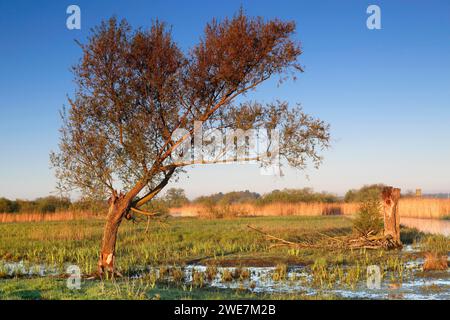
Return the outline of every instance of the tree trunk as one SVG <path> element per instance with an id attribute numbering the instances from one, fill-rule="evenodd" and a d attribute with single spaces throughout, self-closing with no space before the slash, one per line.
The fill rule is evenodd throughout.
<path id="1" fill-rule="evenodd" d="M 102 276 L 106 272 L 110 272 L 114 276 L 114 270 L 115 250 L 118 231 L 121 222 L 128 212 L 130 203 L 121 193 L 119 196 L 113 195 L 109 201 L 109 208 L 105 226 L 103 236 L 98 267 L 99 275 Z"/>
<path id="2" fill-rule="evenodd" d="M 400 232 L 400 220 L 398 210 L 398 202 L 400 198 L 400 188 L 386 187 L 382 191 L 382 196 L 384 211 L 384 235 L 392 237 L 392 241 L 396 247 L 401 247 Z"/>

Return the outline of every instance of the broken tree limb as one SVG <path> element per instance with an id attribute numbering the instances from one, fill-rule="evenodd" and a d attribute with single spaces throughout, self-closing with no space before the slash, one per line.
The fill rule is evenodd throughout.
<path id="1" fill-rule="evenodd" d="M 269 248 L 284 246 L 288 246 L 298 248 L 333 249 L 390 249 L 398 247 L 396 243 L 391 235 L 383 236 L 373 236 L 369 235 L 356 237 L 354 236 L 348 236 L 334 237 L 318 232 L 317 233 L 323 237 L 315 243 L 297 242 L 290 241 L 273 235 L 249 225 L 247 227 L 263 235 L 266 239 L 276 243 L 272 243 Z"/>
<path id="2" fill-rule="evenodd" d="M 143 210 L 137 208 L 131 207 L 131 211 L 141 214 L 148 216 L 155 216 L 159 214 L 154 212 L 153 213 L 147 212 Z"/>
<path id="3" fill-rule="evenodd" d="M 305 248 L 310 247 L 308 248 L 318 247 L 315 245 L 309 244 L 289 241 L 285 239 L 274 236 L 252 226 L 248 225 L 247 226 L 247 227 L 263 235 L 269 240 L 278 242 L 277 246 L 283 246 L 281 245 L 290 246 L 301 247 Z"/>

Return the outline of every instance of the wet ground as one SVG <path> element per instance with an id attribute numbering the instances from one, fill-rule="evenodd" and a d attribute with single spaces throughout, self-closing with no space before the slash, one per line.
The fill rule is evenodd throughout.
<path id="1" fill-rule="evenodd" d="M 313 284 L 313 277 L 307 267 L 289 267 L 286 278 L 282 280 L 274 280 L 275 267 L 263 267 L 247 268 L 250 274 L 249 278 L 244 280 L 239 280 L 223 281 L 222 276 L 225 272 L 233 273 L 236 268 L 229 267 L 223 268 L 218 268 L 218 274 L 212 281 L 208 283 L 211 287 L 235 289 L 247 289 L 259 293 L 301 293 L 309 295 L 314 295 L 318 294 L 351 299 L 418 299 L 422 300 L 433 299 L 446 300 L 450 299 L 450 271 L 436 271 L 423 273 L 419 266 L 411 266 L 412 273 L 399 280 L 398 277 L 393 277 L 389 274 L 385 275 L 378 286 L 371 282 L 367 285 L 367 279 L 362 279 L 354 286 L 348 286 L 339 284 L 335 284 L 330 288 L 326 285 L 322 287 Z M 193 282 L 193 278 L 192 274 L 196 272 L 206 272 L 206 266 L 190 266 L 185 269 L 187 283 Z"/>
<path id="2" fill-rule="evenodd" d="M 161 281 L 173 282 L 178 285 L 186 285 L 237 290 L 247 290 L 255 293 L 272 294 L 299 294 L 315 296 L 327 296 L 348 299 L 431 299 L 450 300 L 450 270 L 438 271 L 423 271 L 423 259 L 418 258 L 414 260 L 398 263 L 393 270 L 385 267 L 380 270 L 380 277 L 368 276 L 366 269 L 362 269 L 355 273 L 354 266 L 326 266 L 318 271 L 309 265 L 302 266 L 284 261 L 284 269 L 272 266 L 278 263 L 272 260 L 272 265 L 259 264 L 248 260 L 245 267 L 235 267 L 236 260 L 230 263 L 212 267 L 194 263 L 183 267 L 164 266 L 160 267 L 142 267 L 132 278 L 152 277 Z M 14 262 L 0 261 L 0 276 L 6 277 L 21 276 L 30 277 L 67 276 L 69 264 L 64 269 L 39 265 L 31 265 L 21 262 Z M 450 221 L 429 219 L 402 218 L 400 223 L 406 226 L 416 228 L 420 231 L 437 234 L 450 235 Z M 412 254 L 416 257 L 421 257 L 418 247 L 408 245 L 402 249 L 404 253 Z M 70 273 L 77 272 L 72 269 Z"/>
<path id="3" fill-rule="evenodd" d="M 339 271 L 334 270 L 335 274 L 342 273 L 332 281 L 318 279 L 311 266 L 284 266 L 284 269 L 279 267 L 246 267 L 218 266 L 190 265 L 182 267 L 147 267 L 145 272 L 137 274 L 132 278 L 149 277 L 150 273 L 155 279 L 186 285 L 237 290 L 248 290 L 255 293 L 274 294 L 295 294 L 327 296 L 348 299 L 431 299 L 450 300 L 450 271 L 422 271 L 423 262 L 421 258 L 401 264 L 402 271 L 382 270 L 379 279 L 375 276 L 369 276 L 365 269 L 349 282 L 343 279 L 349 279 L 348 274 L 354 272 L 354 267 L 339 266 Z M 29 266 L 22 262 L 16 263 L 4 262 L 0 263 L 2 271 L 12 276 L 24 276 L 41 277 L 61 275 L 63 271 L 38 265 Z M 410 245 L 403 248 L 404 252 L 414 252 L 418 249 Z M 321 272 L 328 272 L 326 268 Z"/>

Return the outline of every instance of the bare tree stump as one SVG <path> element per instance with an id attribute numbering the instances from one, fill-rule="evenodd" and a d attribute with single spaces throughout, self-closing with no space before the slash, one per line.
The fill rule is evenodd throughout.
<path id="1" fill-rule="evenodd" d="M 400 220 L 398 210 L 398 202 L 400 198 L 400 188 L 386 187 L 382 191 L 382 196 L 384 211 L 384 235 L 391 238 L 394 247 L 400 247 L 402 246 L 400 238 Z"/>

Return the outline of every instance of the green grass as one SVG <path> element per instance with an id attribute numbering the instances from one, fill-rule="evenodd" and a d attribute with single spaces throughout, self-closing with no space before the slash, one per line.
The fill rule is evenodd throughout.
<path id="1" fill-rule="evenodd" d="M 16 279 L 0 280 L 0 299 L 5 300 L 195 300 L 199 299 L 214 300 L 227 300 L 231 299 L 236 300 L 242 299 L 251 300 L 287 300 L 335 299 L 338 297 L 328 294 L 322 294 L 308 295 L 300 293 L 280 294 L 261 294 L 253 293 L 247 290 L 216 289 L 206 288 L 197 288 L 188 286 L 158 285 L 150 289 L 145 281 L 124 279 L 116 281 L 83 281 L 80 290 L 72 290 L 67 288 L 65 279 L 44 278 Z"/>
<path id="2" fill-rule="evenodd" d="M 347 251 L 318 249 L 295 249 L 287 247 L 270 248 L 270 244 L 259 234 L 247 228 L 248 224 L 274 235 L 293 241 L 313 241 L 321 236 L 318 232 L 329 235 L 346 235 L 352 232 L 350 219 L 336 216 L 310 217 L 285 217 L 266 217 L 217 220 L 206 220 L 191 218 L 181 218 L 169 219 L 167 225 L 153 223 L 145 234 L 146 225 L 126 222 L 121 226 L 117 246 L 116 268 L 126 277 L 116 281 L 83 280 L 82 290 L 68 290 L 64 278 L 29 276 L 12 276 L 1 269 L 1 262 L 22 261 L 25 266 L 42 265 L 53 267 L 63 272 L 68 264 L 77 264 L 84 275 L 95 273 L 103 227 L 103 220 L 29 223 L 12 223 L 0 224 L 0 299 L 215 299 L 277 299 L 336 298 L 325 295 L 304 296 L 304 293 L 292 294 L 256 295 L 249 290 L 227 289 L 212 289 L 203 285 L 209 275 L 215 272 L 213 266 L 203 274 L 197 274 L 193 284 L 187 284 L 182 281 L 169 282 L 149 274 L 139 280 L 131 280 L 127 275 L 141 273 L 145 266 L 160 267 L 160 272 L 167 273 L 166 266 L 183 266 L 194 262 L 208 265 L 241 266 L 239 277 L 245 277 L 245 266 L 277 266 L 273 276 L 282 282 L 286 272 L 286 266 L 303 265 L 310 267 L 316 282 L 330 286 L 339 281 L 352 286 L 365 274 L 364 265 L 377 264 L 401 274 L 403 261 L 410 258 L 407 253 L 398 252 L 356 250 Z M 408 238 L 416 238 L 414 230 L 410 231 Z M 343 266 L 347 267 L 348 272 L 344 273 Z M 171 273 L 175 272 L 178 268 L 171 268 Z"/>
<path id="3" fill-rule="evenodd" d="M 447 255 L 450 250 L 450 243 L 448 237 L 446 237 L 442 235 L 430 235 L 426 237 L 425 237 L 421 243 L 421 247 L 424 252 L 430 252 L 437 255 Z"/>
<path id="4" fill-rule="evenodd" d="M 120 228 L 117 246 L 117 268 L 123 272 L 132 272 L 138 267 L 148 265 L 176 264 L 181 265 L 193 262 L 214 261 L 242 260 L 244 264 L 246 260 L 252 264 L 256 258 L 261 263 L 275 264 L 282 262 L 303 264 L 315 260 L 308 249 L 300 255 L 290 255 L 287 248 L 268 250 L 269 244 L 260 235 L 246 227 L 247 223 L 284 238 L 295 240 L 315 237 L 315 231 L 333 234 L 343 234 L 351 232 L 351 221 L 342 217 L 270 217 L 268 218 L 248 218 L 224 220 L 173 219 L 165 226 L 156 223 L 151 226 L 148 233 L 145 233 L 145 224 L 136 224 L 125 222 Z M 83 272 L 89 274 L 96 271 L 96 266 L 104 221 L 98 220 L 91 221 L 50 222 L 38 223 L 16 223 L 0 224 L 0 259 L 11 261 L 24 261 L 32 263 L 62 266 L 66 263 L 78 264 Z"/>

